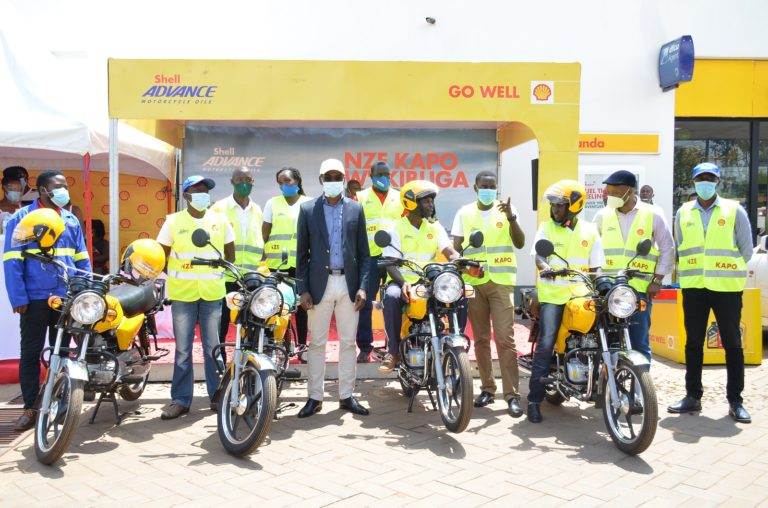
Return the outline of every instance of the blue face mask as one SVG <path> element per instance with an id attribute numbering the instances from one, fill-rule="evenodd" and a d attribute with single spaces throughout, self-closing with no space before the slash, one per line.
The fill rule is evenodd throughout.
<path id="1" fill-rule="evenodd" d="M 299 186 L 297 185 L 293 185 L 283 184 L 279 186 L 284 197 L 292 197 L 298 194 L 299 190 Z"/>
<path id="2" fill-rule="evenodd" d="M 376 177 L 372 177 L 372 181 L 374 186 L 379 190 L 383 191 L 387 191 L 390 187 L 391 184 L 389 176 L 380 176 Z"/>
<path id="3" fill-rule="evenodd" d="M 68 189 L 64 188 L 56 188 L 51 191 L 47 191 L 50 198 L 54 205 L 61 208 L 68 204 L 70 200 Z"/>
<path id="4" fill-rule="evenodd" d="M 705 201 L 711 199 L 715 195 L 717 182 L 702 181 L 694 182 L 696 192 L 699 197 Z"/>
<path id="5" fill-rule="evenodd" d="M 196 210 L 200 212 L 204 211 L 210 206 L 211 200 L 209 193 L 190 193 L 190 198 L 189 205 Z"/>
<path id="6" fill-rule="evenodd" d="M 8 200 L 14 203 L 16 203 L 20 201 L 22 193 L 19 191 L 5 191 L 5 195 Z"/>
<path id="7" fill-rule="evenodd" d="M 478 194 L 478 199 L 482 204 L 487 206 L 492 204 L 495 199 L 496 199 L 497 195 L 497 189 L 478 189 L 477 196 Z"/>

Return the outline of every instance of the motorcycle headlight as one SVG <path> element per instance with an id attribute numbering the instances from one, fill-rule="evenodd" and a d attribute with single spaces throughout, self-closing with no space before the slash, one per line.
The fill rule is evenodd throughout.
<path id="1" fill-rule="evenodd" d="M 634 314 L 637 308 L 638 299 L 634 290 L 627 286 L 616 286 L 609 294 L 607 299 L 609 313 L 618 318 L 625 319 Z"/>
<path id="2" fill-rule="evenodd" d="M 103 296 L 93 291 L 85 291 L 77 295 L 74 299 L 70 308 L 70 315 L 78 322 L 85 325 L 90 325 L 99 321 L 104 317 L 106 309 L 106 302 Z"/>
<path id="3" fill-rule="evenodd" d="M 456 302 L 463 294 L 464 284 L 461 278 L 457 275 L 453 273 L 442 273 L 435 278 L 433 284 L 433 293 L 436 299 L 441 302 L 446 304 Z"/>
<path id="4" fill-rule="evenodd" d="M 251 313 L 261 319 L 266 319 L 271 317 L 278 313 L 282 307 L 282 296 L 278 290 L 273 287 L 263 287 L 257 290 L 251 299 L 250 308 Z"/>

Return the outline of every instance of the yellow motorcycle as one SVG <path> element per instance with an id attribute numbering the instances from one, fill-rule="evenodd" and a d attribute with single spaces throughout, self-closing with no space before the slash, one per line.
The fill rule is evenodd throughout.
<path id="1" fill-rule="evenodd" d="M 595 402 L 596 407 L 601 408 L 607 429 L 615 445 L 627 454 L 636 455 L 646 450 L 653 440 L 657 429 L 658 407 L 655 389 L 649 370 L 648 358 L 632 349 L 628 330 L 629 320 L 636 312 L 645 310 L 646 304 L 628 283 L 630 279 L 648 275 L 638 270 L 629 268 L 636 257 L 647 255 L 651 247 L 651 240 L 643 240 L 638 244 L 636 256 L 630 262 L 627 269 L 620 271 L 617 276 L 599 275 L 593 280 L 582 272 L 569 268 L 565 259 L 566 268 L 555 271 L 552 276 L 572 279 L 572 289 L 579 288 L 566 304 L 557 337 L 548 376 L 539 379 L 546 387 L 546 401 L 557 406 L 572 397 L 578 400 Z M 529 341 L 535 345 L 531 353 L 520 357 L 519 364 L 530 372 L 539 331 L 539 315 L 536 289 L 522 291 L 522 307 L 516 311 L 532 322 Z M 536 253 L 545 259 L 555 254 L 553 244 L 544 238 L 535 244 Z"/>
<path id="2" fill-rule="evenodd" d="M 56 325 L 57 333 L 54 345 L 43 350 L 41 358 L 47 368 L 47 380 L 41 389 L 42 397 L 34 435 L 36 458 L 44 464 L 52 464 L 66 451 L 78 425 L 85 391 L 99 393 L 99 399 L 90 422 L 93 423 L 102 401 L 110 401 L 114 409 L 116 424 L 120 423 L 116 394 L 129 401 L 137 400 L 144 391 L 150 372 L 151 362 L 169 353 L 157 345 L 157 332 L 154 315 L 164 307 L 164 280 L 138 278 L 120 273 L 102 276 L 77 270 L 48 255 L 24 251 L 21 255 L 57 269 L 67 288 L 66 296 L 51 296 L 47 304 L 61 314 Z M 154 349 L 150 343 L 150 336 L 154 337 Z M 166 256 L 162 252 L 162 265 Z"/>

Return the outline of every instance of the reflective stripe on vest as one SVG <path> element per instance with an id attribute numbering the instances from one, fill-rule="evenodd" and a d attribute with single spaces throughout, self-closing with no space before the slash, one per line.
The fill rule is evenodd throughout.
<path id="1" fill-rule="evenodd" d="M 192 266 L 190 261 L 196 257 L 206 259 L 215 259 L 219 256 L 209 247 L 198 249 L 192 242 L 192 233 L 199 228 L 205 229 L 210 235 L 212 245 L 222 253 L 224 248 L 224 240 L 227 229 L 227 218 L 222 214 L 208 210 L 203 218 L 202 225 L 198 225 L 194 218 L 186 210 L 167 216 L 173 241 L 167 267 L 168 279 L 168 295 L 170 299 L 187 302 L 199 300 L 214 301 L 225 297 L 225 281 L 223 272 L 219 269 L 215 269 L 205 266 Z"/>
<path id="2" fill-rule="evenodd" d="M 679 223 L 682 234 L 682 241 L 678 248 L 679 263 L 678 268 L 679 281 L 682 288 L 705 288 L 714 291 L 731 292 L 742 291 L 746 284 L 747 269 L 746 264 L 734 241 L 735 222 L 739 204 L 735 201 L 719 198 L 719 202 L 713 211 L 705 234 L 700 210 L 694 206 L 695 202 L 687 202 L 680 208 Z"/>
<path id="3" fill-rule="evenodd" d="M 237 209 L 230 205 L 230 198 L 226 198 L 213 205 L 212 210 L 224 214 L 235 232 L 235 259 L 234 264 L 239 267 L 252 266 L 258 266 L 263 256 L 263 248 L 264 246 L 261 229 L 262 225 L 262 214 L 259 208 L 254 204 L 250 207 L 249 222 L 246 229 L 246 237 L 242 239 L 242 232 Z M 226 277 L 227 281 L 234 281 L 234 277 L 227 272 Z"/>
<path id="4" fill-rule="evenodd" d="M 555 252 L 567 260 L 571 268 L 585 272 L 589 270 L 589 257 L 598 234 L 596 226 L 592 223 L 582 220 L 578 221 L 573 231 L 566 227 L 556 225 L 553 221 L 549 220 L 542 225 L 544 237 L 554 244 Z M 547 279 L 537 276 L 537 284 L 539 301 L 545 303 L 564 304 L 574 295 L 582 295 L 586 293 L 586 289 L 583 283 L 575 282 L 567 278 Z M 553 255 L 546 261 L 554 270 L 566 266 L 560 259 Z"/>
<path id="5" fill-rule="evenodd" d="M 433 224 L 423 219 L 418 234 L 406 216 L 397 223 L 396 230 L 401 243 L 401 250 L 405 259 L 415 262 L 421 266 L 425 265 L 436 260 L 436 256 L 438 247 L 438 233 Z M 417 274 L 406 267 L 402 267 L 400 272 L 406 282 L 413 284 L 418 280 Z"/>
<path id="6" fill-rule="evenodd" d="M 393 189 L 389 188 L 383 204 L 374 190 L 370 187 L 357 193 L 357 197 L 363 208 L 366 220 L 366 228 L 370 252 L 371 257 L 381 255 L 382 249 L 375 244 L 374 237 L 379 230 L 389 230 L 395 222 L 401 218 L 403 212 L 403 208 L 399 198 L 399 193 Z"/>
<path id="7" fill-rule="evenodd" d="M 635 256 L 637 244 L 647 238 L 652 240 L 654 214 L 650 207 L 644 203 L 638 201 L 636 206 L 638 210 L 629 230 L 626 241 L 624 241 L 618 218 L 618 212 L 614 210 L 604 215 L 602 224 L 601 237 L 606 263 L 603 267 L 605 274 L 616 275 L 618 271 L 626 268 L 629 261 Z M 654 244 L 648 256 L 638 257 L 632 263 L 631 268 L 654 274 L 659 255 L 659 251 Z M 641 293 L 646 292 L 652 276 L 644 278 L 633 278 L 628 284 Z"/>
<path id="8" fill-rule="evenodd" d="M 286 249 L 289 255 L 287 264 L 282 266 L 282 270 L 296 267 L 296 235 L 300 205 L 311 199 L 305 196 L 300 196 L 294 206 L 290 206 L 283 195 L 271 198 L 272 218 L 272 225 L 268 241 L 264 247 L 266 254 L 266 263 L 269 268 L 274 270 L 280 266 L 282 257 L 282 249 Z"/>
<path id="9" fill-rule="evenodd" d="M 491 281 L 501 285 L 515 285 L 517 269 L 514 249 L 509 232 L 509 224 L 505 214 L 498 210 L 499 201 L 494 201 L 491 207 L 489 218 L 485 221 L 476 203 L 472 203 L 461 208 L 458 213 L 461 218 L 463 235 L 463 257 L 486 261 L 483 265 L 485 272 L 483 278 L 476 278 L 465 274 L 464 278 L 467 283 L 478 285 Z M 483 246 L 476 248 L 468 247 L 470 235 L 475 231 L 481 231 L 484 236 Z"/>

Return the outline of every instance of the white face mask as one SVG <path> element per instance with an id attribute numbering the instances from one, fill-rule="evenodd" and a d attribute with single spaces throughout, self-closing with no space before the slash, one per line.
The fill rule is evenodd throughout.
<path id="1" fill-rule="evenodd" d="M 628 189 L 627 192 L 621 197 L 607 196 L 607 200 L 606 205 L 608 208 L 615 209 L 621 208 L 626 202 L 626 198 L 629 191 Z"/>
<path id="2" fill-rule="evenodd" d="M 334 198 L 338 196 L 343 192 L 344 188 L 344 181 L 332 182 L 328 182 L 323 182 L 323 191 L 326 196 L 330 198 Z"/>

